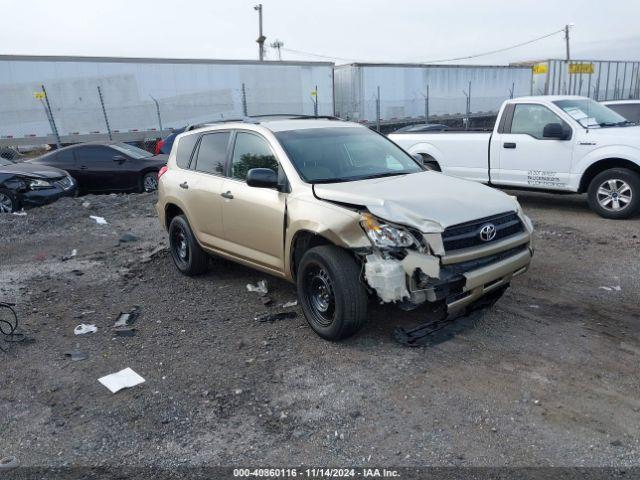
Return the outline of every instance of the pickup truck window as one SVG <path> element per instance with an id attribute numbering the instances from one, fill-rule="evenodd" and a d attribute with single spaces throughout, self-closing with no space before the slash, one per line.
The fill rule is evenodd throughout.
<path id="1" fill-rule="evenodd" d="M 554 103 L 582 125 L 584 127 L 606 127 L 623 126 L 631 123 L 623 117 L 609 108 L 601 104 L 590 99 L 571 99 L 569 100 L 563 100 L 555 101 Z"/>
<path id="2" fill-rule="evenodd" d="M 328 183 L 352 181 L 380 177 L 415 173 L 423 170 L 414 159 L 386 138 L 365 128 L 337 127 L 333 128 L 314 128 L 277 132 L 276 136 L 287 153 L 294 166 L 304 180 L 309 183 Z"/>
<path id="3" fill-rule="evenodd" d="M 279 166 L 275 156 L 268 144 L 264 139 L 255 134 L 243 132 L 238 132 L 236 138 L 231 169 L 231 177 L 235 179 L 244 181 L 249 170 L 255 168 L 266 168 L 271 169 L 277 172 Z"/>
<path id="4" fill-rule="evenodd" d="M 546 124 L 553 123 L 566 124 L 559 117 L 545 106 L 534 104 L 517 104 L 515 107 L 510 133 L 515 134 L 527 134 L 538 139 L 543 139 L 543 131 Z"/>

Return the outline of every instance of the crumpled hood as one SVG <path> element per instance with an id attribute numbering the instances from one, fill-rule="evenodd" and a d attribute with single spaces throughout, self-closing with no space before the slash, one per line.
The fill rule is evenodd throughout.
<path id="1" fill-rule="evenodd" d="M 67 172 L 57 168 L 43 165 L 24 162 L 6 166 L 0 166 L 0 172 L 5 173 L 11 173 L 39 179 L 53 179 L 67 176 Z"/>
<path id="2" fill-rule="evenodd" d="M 436 172 L 426 171 L 414 174 L 340 183 L 314 185 L 314 192 L 318 198 L 342 203 L 365 206 L 374 215 L 388 221 L 414 227 L 425 233 L 439 232 L 450 226 L 498 214 L 517 210 L 517 204 L 509 195 L 479 183 L 468 181 L 447 176 Z"/>

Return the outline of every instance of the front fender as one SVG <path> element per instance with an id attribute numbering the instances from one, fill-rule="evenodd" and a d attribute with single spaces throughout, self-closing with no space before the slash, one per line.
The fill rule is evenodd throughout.
<path id="1" fill-rule="evenodd" d="M 576 162 L 573 169 L 573 173 L 582 176 L 588 168 L 599 161 L 607 159 L 620 159 L 629 161 L 634 163 L 640 167 L 640 148 L 638 148 L 626 145 L 605 145 L 607 146 L 598 147 L 592 150 Z"/>

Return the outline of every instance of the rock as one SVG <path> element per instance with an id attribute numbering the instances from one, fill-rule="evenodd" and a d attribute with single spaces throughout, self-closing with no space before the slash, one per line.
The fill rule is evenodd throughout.
<path id="1" fill-rule="evenodd" d="M 613 440 L 615 441 L 610 442 L 610 445 L 616 447 L 621 447 L 623 445 L 622 441 L 618 440 Z"/>
<path id="2" fill-rule="evenodd" d="M 134 242 L 139 240 L 139 237 L 136 236 L 129 232 L 127 232 L 122 235 L 121 236 L 119 240 L 120 243 L 125 243 Z"/>

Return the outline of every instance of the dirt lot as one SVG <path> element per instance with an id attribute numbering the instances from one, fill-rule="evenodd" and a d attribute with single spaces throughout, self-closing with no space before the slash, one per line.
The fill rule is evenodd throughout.
<path id="1" fill-rule="evenodd" d="M 355 338 L 335 345 L 319 339 L 306 324 L 299 309 L 297 318 L 270 323 L 254 321 L 255 315 L 295 298 L 294 286 L 217 258 L 209 274 L 191 279 L 178 274 L 164 248 L 168 238 L 155 219 L 152 194 L 69 198 L 21 216 L 0 216 L 0 300 L 15 301 L 22 324 L 34 343 L 14 345 L 0 356 L 0 455 L 16 455 L 24 466 L 155 465 L 170 468 L 179 465 L 319 465 L 610 466 L 640 465 L 640 220 L 604 221 L 588 210 L 583 198 L 517 194 L 536 226 L 536 254 L 530 273 L 516 280 L 501 302 L 478 319 L 458 321 L 426 347 L 411 350 L 392 341 L 392 328 L 424 322 L 424 311 L 402 312 L 392 307 L 372 307 L 370 324 Z M 97 379 L 130 366 L 147 380 L 141 385 L 112 395 Z M 118 314 L 136 305 L 142 308 L 135 337 L 115 337 L 110 329 Z M 268 308 L 244 286 L 266 277 L 276 305 Z M 88 360 L 73 363 L 65 354 L 77 345 L 89 354 Z M 72 330 L 80 323 L 96 324 L 99 332 L 76 337 Z M 103 216 L 109 224 L 99 226 L 89 215 Z M 131 233 L 138 239 L 119 241 L 124 233 Z M 63 260 L 76 248 L 78 256 Z"/>

